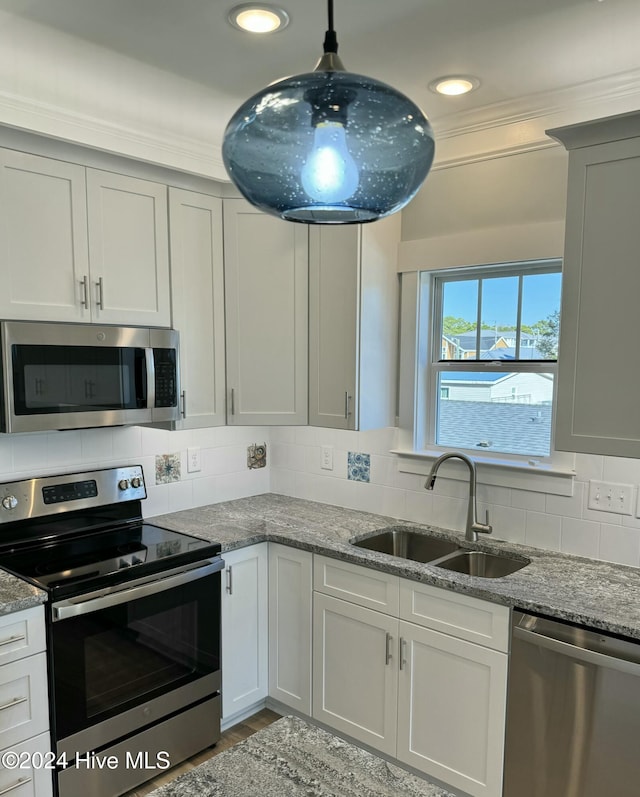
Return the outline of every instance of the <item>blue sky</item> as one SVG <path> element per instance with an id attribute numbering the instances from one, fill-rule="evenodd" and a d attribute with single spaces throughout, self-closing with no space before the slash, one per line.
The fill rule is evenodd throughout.
<path id="1" fill-rule="evenodd" d="M 524 275 L 523 284 L 522 323 L 526 325 L 545 319 L 555 310 L 559 310 L 561 277 L 560 273 Z M 508 325 L 515 326 L 517 317 L 518 277 L 483 279 L 482 322 L 487 324 Z M 466 280 L 445 283 L 443 315 L 458 317 L 475 322 L 477 311 L 478 280 Z"/>

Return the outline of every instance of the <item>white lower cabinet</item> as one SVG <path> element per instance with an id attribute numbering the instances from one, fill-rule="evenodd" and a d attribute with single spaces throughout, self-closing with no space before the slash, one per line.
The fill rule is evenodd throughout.
<path id="1" fill-rule="evenodd" d="M 399 668 L 397 759 L 470 794 L 497 797 L 502 794 L 502 776 L 507 666 L 507 655 L 457 638 L 401 621 L 400 632 L 402 662 Z"/>
<path id="2" fill-rule="evenodd" d="M 222 716 L 223 722 L 249 709 L 267 696 L 268 684 L 268 666 L 267 662 L 268 642 L 268 547 L 266 542 L 222 554 L 226 567 L 222 579 Z"/>
<path id="3" fill-rule="evenodd" d="M 50 751 L 47 675 L 45 642 L 44 610 L 42 605 L 0 617 L 0 760 L 4 761 L 2 753 L 12 752 L 14 760 L 20 761 L 20 767 L 12 770 L 0 765 L 0 795 L 10 794 L 14 797 L 49 797 L 52 793 L 52 772 L 44 764 L 48 762 L 46 756 Z"/>
<path id="4" fill-rule="evenodd" d="M 40 763 L 49 763 L 51 745 L 49 733 L 47 732 L 25 742 L 13 745 L 9 749 L 0 751 L 0 760 L 3 760 L 4 754 L 9 752 L 13 754 L 22 762 L 19 769 L 7 769 L 0 766 L 0 795 L 11 795 L 11 797 L 49 797 L 53 794 L 51 770 Z"/>
<path id="5" fill-rule="evenodd" d="M 316 592 L 314 600 L 313 718 L 318 720 L 376 749 L 391 755 L 396 753 L 397 683 L 398 674 L 396 650 L 398 635 L 398 620 L 382 613 Z"/>
<path id="6" fill-rule="evenodd" d="M 306 715 L 311 715 L 311 639 L 312 617 L 312 571 L 313 555 L 309 552 L 276 543 L 269 543 L 269 696 L 275 700 Z"/>
<path id="7" fill-rule="evenodd" d="M 501 797 L 502 785 L 510 609 L 480 599 L 384 574 L 365 567 L 315 556 L 314 579 L 313 717 L 320 721 L 452 787 L 476 797 Z M 369 606 L 379 605 L 381 612 Z"/>

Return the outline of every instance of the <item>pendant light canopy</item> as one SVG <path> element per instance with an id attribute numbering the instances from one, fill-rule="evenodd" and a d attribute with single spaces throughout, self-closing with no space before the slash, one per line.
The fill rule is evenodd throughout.
<path id="1" fill-rule="evenodd" d="M 431 126 L 422 111 L 408 98 L 390 86 L 369 77 L 347 72 L 337 54 L 337 40 L 333 25 L 333 0 L 328 0 L 329 24 L 324 43 L 324 54 L 313 71 L 275 82 L 243 103 L 227 125 L 222 150 L 224 164 L 231 179 L 246 199 L 265 212 L 292 221 L 326 224 L 368 222 L 397 212 L 412 199 L 426 177 L 433 161 L 434 141 Z"/>

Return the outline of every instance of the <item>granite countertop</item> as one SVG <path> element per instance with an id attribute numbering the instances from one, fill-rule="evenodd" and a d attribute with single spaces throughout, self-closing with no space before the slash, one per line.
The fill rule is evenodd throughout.
<path id="1" fill-rule="evenodd" d="M 46 593 L 25 581 L 10 574 L 0 568 L 0 616 L 36 606 L 45 602 L 46 598 Z"/>
<path id="2" fill-rule="evenodd" d="M 222 543 L 223 552 L 267 540 L 286 544 L 473 596 L 571 621 L 640 640 L 640 569 L 533 548 L 491 538 L 475 544 L 464 541 L 462 533 L 430 526 L 404 522 L 393 518 L 275 494 L 265 494 L 154 517 L 153 523 Z M 376 530 L 391 525 L 409 526 L 460 542 L 464 547 L 501 552 L 531 560 L 530 564 L 513 574 L 497 579 L 486 579 L 457 573 L 352 546 L 350 540 L 368 536 Z"/>
<path id="3" fill-rule="evenodd" d="M 298 718 L 284 717 L 245 740 L 165 785 L 151 792 L 148 797 L 282 797 L 388 797 L 454 797 L 451 793 L 401 769 L 366 751 Z"/>

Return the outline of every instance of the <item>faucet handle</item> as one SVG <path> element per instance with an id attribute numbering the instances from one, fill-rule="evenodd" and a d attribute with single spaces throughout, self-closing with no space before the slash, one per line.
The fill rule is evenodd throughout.
<path id="1" fill-rule="evenodd" d="M 489 523 L 489 513 L 488 508 L 485 512 L 485 522 L 483 523 L 475 522 L 472 526 L 472 530 L 479 533 L 483 533 L 488 534 L 492 533 L 492 527 Z"/>

